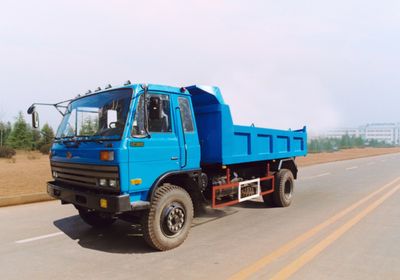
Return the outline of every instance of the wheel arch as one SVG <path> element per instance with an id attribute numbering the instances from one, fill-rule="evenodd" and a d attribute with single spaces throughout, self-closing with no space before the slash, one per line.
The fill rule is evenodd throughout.
<path id="1" fill-rule="evenodd" d="M 287 169 L 291 171 L 293 175 L 294 179 L 297 179 L 298 168 L 294 158 L 285 158 L 287 159 L 282 159 L 275 161 L 272 167 L 273 172 L 274 171 L 278 171 L 282 169 Z"/>
<path id="2" fill-rule="evenodd" d="M 170 184 L 179 186 L 186 190 L 189 194 L 192 200 L 195 210 L 195 214 L 199 210 L 202 200 L 202 196 L 199 185 L 198 180 L 201 173 L 201 169 L 195 169 L 191 170 L 187 170 L 173 171 L 165 173 L 159 177 L 157 179 L 153 184 L 149 192 L 147 200 L 151 202 L 155 192 L 157 188 L 161 186 L 165 183 L 169 183 Z"/>

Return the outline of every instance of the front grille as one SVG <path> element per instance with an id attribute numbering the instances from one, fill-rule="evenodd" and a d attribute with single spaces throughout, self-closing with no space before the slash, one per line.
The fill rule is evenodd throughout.
<path id="1" fill-rule="evenodd" d="M 58 162 L 52 161 L 51 164 L 52 173 L 56 172 L 58 174 L 54 179 L 57 181 L 63 182 L 83 187 L 99 189 L 111 191 L 115 192 L 119 190 L 119 170 L 118 166 L 91 165 Z M 99 185 L 99 179 L 112 179 L 117 181 L 117 188 L 105 187 Z"/>

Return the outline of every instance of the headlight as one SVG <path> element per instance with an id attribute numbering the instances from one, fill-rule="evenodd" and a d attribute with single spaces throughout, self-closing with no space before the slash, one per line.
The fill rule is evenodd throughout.
<path id="1" fill-rule="evenodd" d="M 107 179 L 99 179 L 99 185 L 104 187 L 107 186 Z"/>
<path id="2" fill-rule="evenodd" d="M 117 181 L 114 179 L 110 179 L 109 182 L 109 186 L 112 187 L 116 187 L 117 185 Z"/>

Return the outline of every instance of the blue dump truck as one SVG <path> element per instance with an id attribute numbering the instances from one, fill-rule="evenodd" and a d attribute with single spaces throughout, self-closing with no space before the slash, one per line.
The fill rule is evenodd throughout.
<path id="1" fill-rule="evenodd" d="M 174 87 L 155 85 L 132 84 L 128 81 L 123 86 L 114 88 L 110 86 L 55 104 L 35 103 L 28 109 L 34 127 L 39 127 L 37 105 L 53 105 L 63 116 L 50 152 L 50 161 L 53 180 L 47 184 L 48 194 L 66 204 L 74 204 L 84 222 L 94 227 L 108 227 L 118 219 L 134 222 L 141 221 L 144 238 L 149 245 L 158 250 L 167 250 L 179 246 L 187 238 L 193 218 L 206 204 L 218 208 L 261 197 L 279 207 L 287 207 L 292 203 L 294 182 L 298 172 L 294 157 L 307 155 L 307 138 L 306 129 L 284 131 L 280 130 L 234 125 L 229 108 L 217 87 L 205 86 Z"/>

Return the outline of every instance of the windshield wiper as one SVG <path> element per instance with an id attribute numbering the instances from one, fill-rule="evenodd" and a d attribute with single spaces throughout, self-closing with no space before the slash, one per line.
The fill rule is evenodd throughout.
<path id="1" fill-rule="evenodd" d="M 55 138 L 56 141 L 57 139 L 57 142 L 64 144 L 73 142 L 78 144 L 88 142 L 95 142 L 100 143 L 104 141 L 116 141 L 121 140 L 121 137 L 117 136 L 112 138 L 106 137 L 95 137 L 101 135 L 94 135 L 92 136 L 68 136 Z"/>
<path id="2" fill-rule="evenodd" d="M 54 140 L 62 142 L 70 142 L 75 140 L 72 140 L 76 137 L 74 136 L 64 136 L 62 137 L 55 137 Z"/>
<path id="3" fill-rule="evenodd" d="M 55 138 L 56 141 L 54 142 L 62 144 L 68 147 L 78 147 L 80 145 L 80 141 L 75 138 L 77 137 L 73 136 L 67 136 L 63 137 Z M 72 143 L 72 145 L 67 144 L 69 143 Z"/>
<path id="4" fill-rule="evenodd" d="M 95 135 L 97 134 L 94 135 L 86 141 L 94 141 L 100 143 L 104 141 L 117 141 L 121 140 L 121 137 L 119 136 L 103 137 L 100 136 L 102 135 Z"/>

